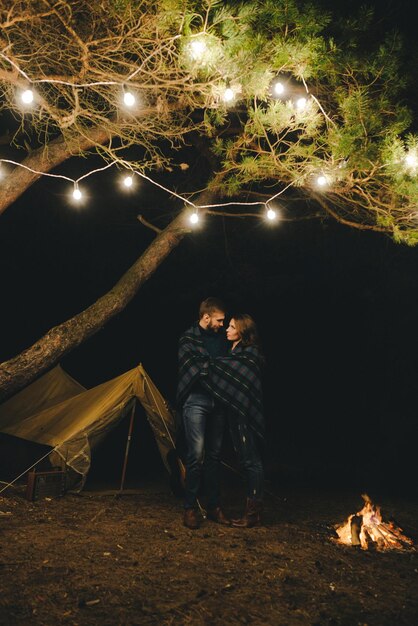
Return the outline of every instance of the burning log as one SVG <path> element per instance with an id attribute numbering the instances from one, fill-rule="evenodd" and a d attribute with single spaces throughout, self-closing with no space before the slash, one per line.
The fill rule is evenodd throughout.
<path id="1" fill-rule="evenodd" d="M 413 541 L 402 533 L 402 529 L 393 522 L 385 523 L 382 519 L 379 506 L 374 505 L 368 495 L 362 495 L 365 504 L 361 510 L 355 514 L 350 515 L 347 521 L 343 524 L 336 527 L 336 532 L 339 538 L 338 542 L 367 549 L 375 548 L 379 550 L 413 548 Z"/>
<path id="2" fill-rule="evenodd" d="M 362 516 L 358 515 L 352 515 L 350 524 L 351 534 L 351 545 L 356 546 L 361 546 L 361 542 L 360 537 L 363 521 Z"/>

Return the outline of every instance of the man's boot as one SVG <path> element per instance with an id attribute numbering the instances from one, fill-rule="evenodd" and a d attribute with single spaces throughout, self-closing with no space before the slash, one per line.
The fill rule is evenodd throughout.
<path id="1" fill-rule="evenodd" d="M 183 524 L 188 528 L 194 530 L 200 528 L 200 521 L 198 515 L 198 510 L 194 508 L 185 508 L 183 516 Z"/>
<path id="2" fill-rule="evenodd" d="M 263 503 L 262 500 L 257 499 L 253 499 L 247 498 L 246 508 L 242 518 L 232 520 L 232 527 L 251 528 L 255 526 L 261 526 L 262 522 Z"/>

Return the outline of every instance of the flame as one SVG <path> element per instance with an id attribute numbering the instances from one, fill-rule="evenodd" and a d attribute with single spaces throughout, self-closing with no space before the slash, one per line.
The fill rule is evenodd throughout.
<path id="1" fill-rule="evenodd" d="M 350 515 L 346 522 L 336 528 L 336 532 L 339 538 L 338 542 L 361 547 L 362 549 L 377 548 L 378 550 L 401 549 L 414 546 L 412 540 L 403 534 L 402 529 L 392 522 L 387 523 L 383 521 L 381 516 L 380 507 L 374 504 L 367 494 L 363 494 L 364 505 L 362 509 L 355 514 Z"/>

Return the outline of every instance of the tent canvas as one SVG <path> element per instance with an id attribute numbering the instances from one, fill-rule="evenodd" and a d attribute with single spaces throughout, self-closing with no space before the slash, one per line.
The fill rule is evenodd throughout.
<path id="1" fill-rule="evenodd" d="M 109 381 L 87 390 L 65 372 L 59 365 L 0 406 L 0 432 L 33 442 L 51 446 L 50 460 L 53 465 L 66 465 L 81 475 L 84 481 L 90 467 L 91 451 L 122 418 L 130 411 L 137 399 L 141 404 L 156 439 L 158 448 L 165 465 L 170 472 L 170 453 L 175 450 L 175 428 L 173 414 L 166 402 L 144 369 L 141 364 L 131 370 Z"/>

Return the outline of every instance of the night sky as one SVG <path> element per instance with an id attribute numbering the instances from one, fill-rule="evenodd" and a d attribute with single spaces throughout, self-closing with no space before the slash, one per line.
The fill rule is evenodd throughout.
<path id="1" fill-rule="evenodd" d="M 418 410 L 418 249 L 397 245 L 384 235 L 355 231 L 327 220 L 284 221 L 273 228 L 261 221 L 211 218 L 200 230 L 185 239 L 124 311 L 98 334 L 62 360 L 62 367 L 88 388 L 142 363 L 169 402 L 174 402 L 178 336 L 195 320 L 199 301 L 212 294 L 224 298 L 230 311 L 243 310 L 252 313 L 258 323 L 267 359 L 264 384 L 269 435 L 266 457 L 269 478 L 278 484 L 307 484 L 319 489 L 334 486 L 415 495 L 417 463 L 415 427 Z M 152 222 L 153 215 L 163 220 L 181 206 L 143 182 L 129 195 L 119 190 L 116 169 L 86 180 L 89 197 L 84 206 L 76 209 L 68 200 L 68 183 L 42 178 L 0 217 L 0 260 L 2 271 L 2 322 L 0 332 L 0 361 L 7 360 L 31 344 L 53 326 L 81 311 L 110 289 L 155 235 L 136 220 L 139 212 Z M 176 173 L 158 178 L 170 188 L 198 183 L 203 165 L 188 151 L 178 157 L 192 165 L 180 181 Z M 58 171 L 76 177 L 100 164 L 94 160 L 66 162 Z M 412 31 L 405 16 L 412 3 L 396 3 L 399 22 L 409 38 Z M 296 208 L 288 202 L 284 215 L 289 218 Z"/>

